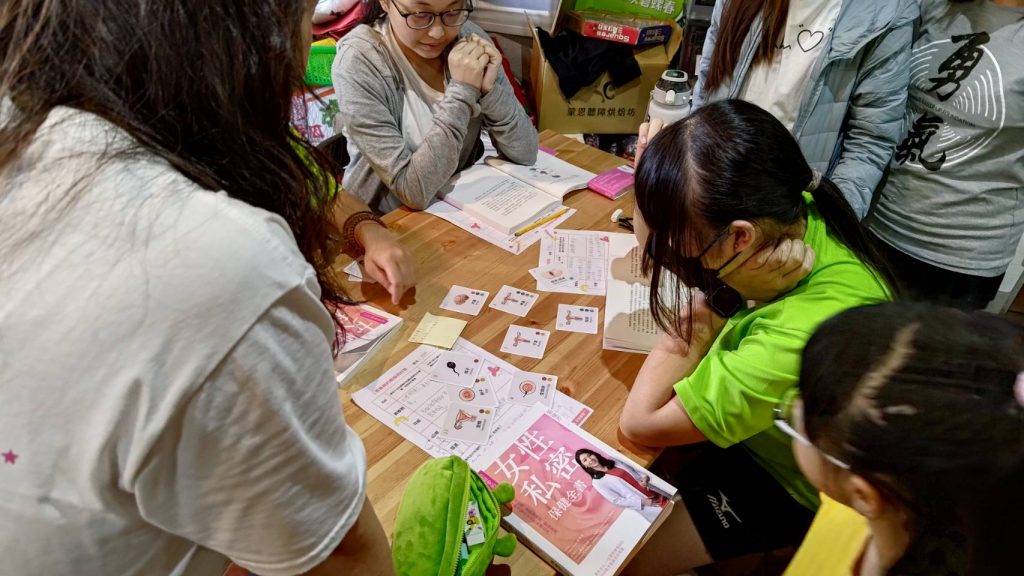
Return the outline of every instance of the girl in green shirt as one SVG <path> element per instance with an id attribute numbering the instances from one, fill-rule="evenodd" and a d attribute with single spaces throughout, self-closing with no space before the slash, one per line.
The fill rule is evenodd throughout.
<path id="1" fill-rule="evenodd" d="M 818 498 L 793 461 L 789 439 L 773 427 L 773 408 L 797 381 L 801 349 L 819 323 L 847 308 L 888 299 L 888 276 L 850 206 L 833 183 L 810 169 L 791 133 L 771 114 L 738 99 L 713 103 L 657 134 L 638 165 L 636 183 L 636 230 L 652 280 L 651 310 L 665 334 L 650 353 L 633 386 L 620 419 L 621 433 L 632 441 L 649 446 L 703 445 L 675 480 L 685 505 L 679 506 L 630 567 L 630 573 L 678 573 L 710 562 L 798 543 L 809 523 Z M 763 265 L 765 250 L 792 245 L 799 250 L 775 250 L 783 257 Z"/>

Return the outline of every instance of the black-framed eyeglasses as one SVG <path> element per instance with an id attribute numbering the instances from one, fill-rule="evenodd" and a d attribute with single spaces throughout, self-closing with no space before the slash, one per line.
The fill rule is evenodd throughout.
<path id="1" fill-rule="evenodd" d="M 827 461 L 840 468 L 846 470 L 850 470 L 850 465 L 835 457 L 825 452 L 810 442 L 808 438 L 799 431 L 802 427 L 802 410 L 794 409 L 801 401 L 799 389 L 794 387 L 786 392 L 774 410 L 775 426 L 793 439 L 818 451 Z"/>
<path id="2" fill-rule="evenodd" d="M 423 11 L 413 12 L 404 12 L 402 8 L 393 0 L 392 1 L 399 13 L 405 20 L 409 28 L 416 30 L 421 30 L 429 28 L 434 24 L 435 19 L 439 18 L 444 26 L 451 27 L 458 27 L 464 24 L 468 19 L 471 12 L 473 12 L 473 8 L 471 3 L 464 8 L 451 10 L 439 13 Z"/>

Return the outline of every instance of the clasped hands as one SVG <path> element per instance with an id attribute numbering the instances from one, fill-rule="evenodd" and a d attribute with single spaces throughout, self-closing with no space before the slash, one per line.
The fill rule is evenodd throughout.
<path id="1" fill-rule="evenodd" d="M 491 43 L 475 34 L 472 34 L 457 41 L 452 48 L 448 56 L 448 67 L 451 78 L 479 89 L 482 95 L 486 95 L 493 88 L 502 66 L 502 56 L 496 47 Z"/>

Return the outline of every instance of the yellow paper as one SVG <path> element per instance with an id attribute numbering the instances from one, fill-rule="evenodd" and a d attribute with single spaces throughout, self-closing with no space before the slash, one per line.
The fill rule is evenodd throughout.
<path id="1" fill-rule="evenodd" d="M 410 342 L 421 343 L 450 350 L 467 324 L 465 320 L 433 315 L 426 313 L 410 338 Z"/>

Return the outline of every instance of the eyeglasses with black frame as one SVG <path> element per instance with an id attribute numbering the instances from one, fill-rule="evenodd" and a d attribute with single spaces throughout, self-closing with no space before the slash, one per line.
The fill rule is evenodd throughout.
<path id="1" fill-rule="evenodd" d="M 845 470 L 850 470 L 850 465 L 835 457 L 823 451 L 812 443 L 806 436 L 799 431 L 802 427 L 802 410 L 795 410 L 796 405 L 802 402 L 798 388 L 794 387 L 786 392 L 774 410 L 775 426 L 793 439 L 816 450 L 827 460 L 834 465 Z"/>
<path id="2" fill-rule="evenodd" d="M 467 4 L 465 8 L 456 9 L 438 13 L 425 11 L 411 12 L 405 12 L 402 7 L 392 0 L 392 2 L 400 14 L 405 20 L 409 28 L 416 30 L 421 30 L 429 28 L 434 24 L 435 19 L 439 18 L 444 26 L 451 27 L 458 27 L 465 24 L 473 10 L 472 3 Z"/>

